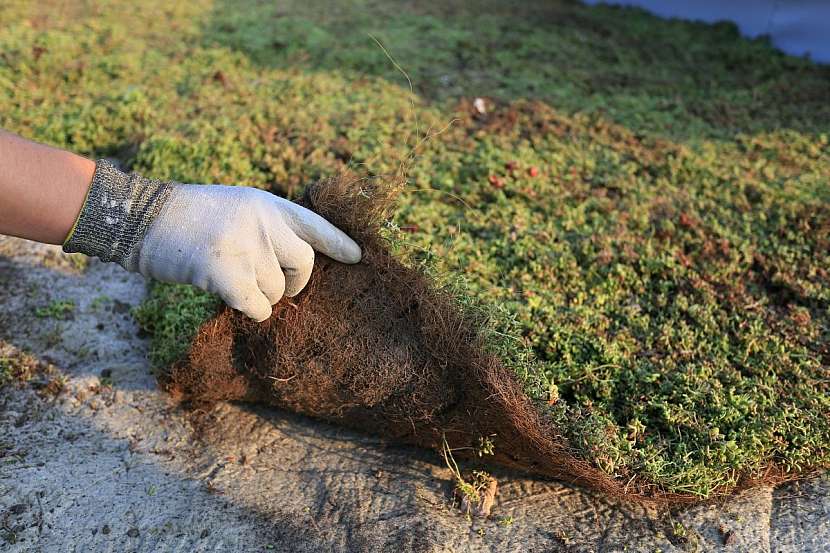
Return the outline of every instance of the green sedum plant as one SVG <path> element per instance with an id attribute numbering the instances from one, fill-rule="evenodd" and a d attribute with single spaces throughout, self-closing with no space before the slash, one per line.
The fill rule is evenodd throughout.
<path id="1" fill-rule="evenodd" d="M 288 2 L 275 7 L 255 2 L 142 2 L 124 19 L 125 2 L 114 0 L 85 11 L 59 2 L 15 1 L 0 13 L 0 127 L 91 156 L 109 156 L 150 177 L 255 186 L 293 197 L 309 182 L 350 168 L 376 175 L 393 174 L 408 157 L 408 185 L 388 232 L 412 263 L 425 261 L 438 279 L 456 284 L 460 303 L 489 313 L 488 337 L 543 411 L 558 421 L 575 452 L 623 483 L 637 474 L 669 492 L 706 497 L 773 470 L 794 474 L 830 466 L 830 184 L 830 69 L 780 54 L 762 40 L 741 40 L 733 26 L 661 21 L 640 11 L 557 2 L 527 2 L 514 10 L 486 0 L 456 4 L 348 3 Z M 217 308 L 216 300 L 192 289 L 155 284 L 137 318 L 153 334 L 152 359 L 160 367 L 176 361 L 199 326 Z M 415 93 L 371 38 L 382 41 L 411 77 Z M 476 112 L 472 98 L 485 98 L 486 114 Z"/>

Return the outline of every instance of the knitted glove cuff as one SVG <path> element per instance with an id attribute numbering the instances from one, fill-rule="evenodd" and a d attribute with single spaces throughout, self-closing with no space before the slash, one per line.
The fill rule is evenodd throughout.
<path id="1" fill-rule="evenodd" d="M 145 178 L 135 173 L 128 174 L 119 170 L 109 161 L 98 159 L 87 197 L 73 229 L 63 245 L 63 250 L 68 253 L 80 253 L 97 257 L 106 262 L 116 262 L 128 270 L 136 271 L 138 267 L 138 257 L 144 236 L 170 195 L 172 184 Z"/>

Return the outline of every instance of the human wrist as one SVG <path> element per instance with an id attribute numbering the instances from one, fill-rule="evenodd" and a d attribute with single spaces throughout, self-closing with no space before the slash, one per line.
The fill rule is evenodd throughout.
<path id="1" fill-rule="evenodd" d="M 137 271 L 140 248 L 144 236 L 168 198 L 173 184 L 143 177 L 135 173 L 126 173 L 119 170 L 109 161 L 98 160 L 83 206 L 63 245 L 64 252 L 79 253 L 97 257 L 106 262 L 114 262 L 131 271 Z"/>

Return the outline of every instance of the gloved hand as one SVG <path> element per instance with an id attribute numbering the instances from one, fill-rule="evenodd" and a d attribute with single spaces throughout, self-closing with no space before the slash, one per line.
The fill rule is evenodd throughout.
<path id="1" fill-rule="evenodd" d="M 99 160 L 84 206 L 73 229 L 64 244 L 64 252 L 80 252 L 120 264 L 128 270 L 166 282 L 190 284 L 218 295 L 231 307 L 258 321 L 266 320 L 271 314 L 273 305 L 284 295 L 294 296 L 304 288 L 311 274 L 315 250 L 343 263 L 357 263 L 362 251 L 354 241 L 320 216 L 294 203 L 261 190 L 245 187 L 164 183 L 121 172 L 108 162 Z"/>

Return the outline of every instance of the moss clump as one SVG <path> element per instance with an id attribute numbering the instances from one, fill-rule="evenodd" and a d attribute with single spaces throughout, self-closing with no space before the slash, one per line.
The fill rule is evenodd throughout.
<path id="1" fill-rule="evenodd" d="M 168 367 L 180 358 L 187 350 L 200 325 L 212 315 L 220 304 L 216 297 L 189 286 L 164 284 L 153 284 L 150 288 L 147 299 L 134 310 L 134 315 L 141 326 L 152 335 L 153 339 L 150 350 L 150 359 L 155 367 Z"/>
<path id="2" fill-rule="evenodd" d="M 276 18 L 267 4 L 193 1 L 171 7 L 156 1 L 133 6 L 128 23 L 121 18 L 122 2 L 50 17 L 64 3 L 16 1 L 0 15 L 0 126 L 90 155 L 113 155 L 150 176 L 196 182 L 238 182 L 293 195 L 309 182 L 354 167 L 378 175 L 394 173 L 414 142 L 416 127 L 405 82 L 365 33 L 377 34 L 414 78 L 420 134 L 454 125 L 421 147 L 409 171 L 409 185 L 388 232 L 408 243 L 414 262 L 428 256 L 437 275 L 461 275 L 465 291 L 493 312 L 491 333 L 538 405 L 561 423 L 577 453 L 622 482 L 638 474 L 668 491 L 705 497 L 770 468 L 796 472 L 830 465 L 830 284 L 830 190 L 825 172 L 830 164 L 830 69 L 779 54 L 765 42 L 741 40 L 733 27 L 660 21 L 641 12 L 563 2 L 525 2 L 517 9 L 482 0 L 462 5 L 352 2 L 335 10 L 313 2 L 289 3 Z M 157 286 L 138 316 L 154 334 L 153 362 L 166 366 L 180 355 L 198 324 L 212 312 L 215 300 L 188 288 Z M 469 99 L 486 96 L 488 114 L 476 114 Z M 158 24 L 160 10 L 171 27 Z"/>
<path id="3" fill-rule="evenodd" d="M 63 380 L 58 373 L 55 367 L 39 360 L 31 354 L 17 348 L 4 340 L 0 339 L 0 391 L 7 386 L 17 386 L 25 384 L 39 376 L 43 376 L 47 380 L 44 385 L 37 388 L 50 395 L 59 393 L 63 386 Z"/>
<path id="4" fill-rule="evenodd" d="M 70 300 L 55 300 L 45 306 L 37 308 L 34 312 L 36 317 L 41 318 L 66 319 L 70 317 L 76 308 L 74 301 Z"/>

